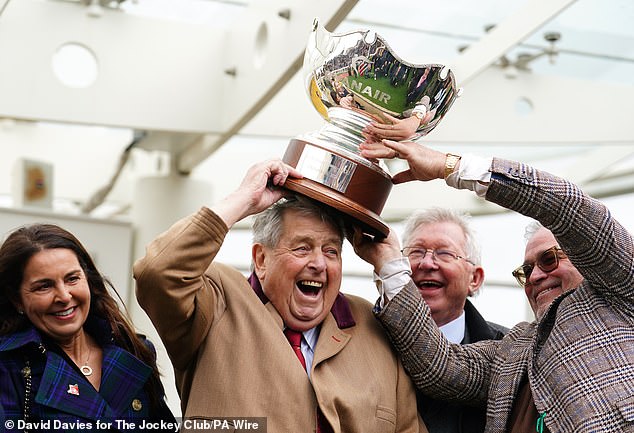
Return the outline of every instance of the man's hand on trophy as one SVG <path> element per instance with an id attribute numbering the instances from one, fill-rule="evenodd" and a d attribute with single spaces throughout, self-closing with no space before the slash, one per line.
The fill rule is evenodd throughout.
<path id="1" fill-rule="evenodd" d="M 410 141 L 401 142 L 390 140 L 383 140 L 379 142 L 368 142 L 360 144 L 361 156 L 368 158 L 398 158 L 408 161 L 409 169 L 396 174 L 392 178 L 393 183 L 397 184 L 415 180 L 425 181 L 444 178 L 445 168 L 446 154 L 429 148 L 417 143 Z"/>
<path id="2" fill-rule="evenodd" d="M 287 194 L 287 191 L 281 188 L 289 177 L 302 178 L 302 174 L 294 168 L 278 159 L 274 159 L 258 163 L 249 168 L 239 187 L 232 193 L 213 207 L 214 212 L 222 218 L 229 228 L 234 224 L 247 216 L 258 213 L 265 209 Z"/>
<path id="3" fill-rule="evenodd" d="M 365 261 L 374 266 L 375 271 L 378 275 L 385 264 L 391 261 L 400 259 L 403 257 L 400 251 L 400 244 L 398 238 L 394 230 L 390 230 L 387 237 L 373 237 L 366 235 L 360 227 L 356 226 L 349 232 L 347 237 L 353 247 L 356 254 Z"/>
<path id="4" fill-rule="evenodd" d="M 415 114 L 405 119 L 399 119 L 384 113 L 383 115 L 386 119 L 386 123 L 373 122 L 367 126 L 362 130 L 362 134 L 366 138 L 366 142 L 376 142 L 385 139 L 400 141 L 413 137 L 420 125 L 428 122 L 433 115 L 428 111 L 422 119 Z"/>

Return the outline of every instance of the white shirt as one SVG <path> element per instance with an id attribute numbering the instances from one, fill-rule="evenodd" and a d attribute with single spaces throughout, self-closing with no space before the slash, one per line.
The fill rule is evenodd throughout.
<path id="1" fill-rule="evenodd" d="M 304 358 L 306 366 L 307 373 L 310 379 L 310 373 L 312 366 L 314 357 L 314 353 L 317 342 L 319 335 L 319 325 L 306 331 L 302 332 L 302 337 L 300 343 L 300 349 Z"/>
<path id="2" fill-rule="evenodd" d="M 439 327 L 440 330 L 443 334 L 451 343 L 460 344 L 464 338 L 466 325 L 465 318 L 465 314 L 463 309 L 462 314 L 456 319 L 446 324 Z"/>
<path id="3" fill-rule="evenodd" d="M 445 180 L 448 185 L 458 189 L 468 189 L 475 192 L 479 197 L 484 197 L 488 188 L 490 182 L 491 176 L 490 168 L 492 163 L 492 158 L 483 158 L 470 154 L 466 154 L 461 156 L 459 169 L 450 174 Z"/>

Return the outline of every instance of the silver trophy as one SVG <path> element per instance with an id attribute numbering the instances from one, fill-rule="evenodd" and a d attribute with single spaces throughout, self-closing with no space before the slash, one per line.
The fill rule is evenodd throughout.
<path id="1" fill-rule="evenodd" d="M 379 218 L 392 187 L 391 177 L 381 162 L 366 159 L 360 155 L 359 146 L 365 139 L 361 132 L 370 122 L 389 123 L 387 115 L 401 119 L 416 115 L 420 120 L 420 124 L 412 140 L 430 132 L 446 114 L 461 90 L 456 88 L 454 76 L 447 67 L 437 64 L 413 65 L 400 59 L 380 36 L 369 30 L 338 34 L 328 32 L 315 20 L 305 53 L 303 68 L 306 89 L 315 108 L 327 121 L 320 130 L 300 135 L 291 140 L 282 160 L 301 171 L 304 179 L 287 179 L 286 187 L 331 206 L 351 217 L 369 233 L 378 236 L 387 236 L 390 228 Z"/>

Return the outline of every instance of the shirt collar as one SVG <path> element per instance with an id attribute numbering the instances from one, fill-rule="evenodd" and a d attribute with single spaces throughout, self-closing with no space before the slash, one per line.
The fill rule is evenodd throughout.
<path id="1" fill-rule="evenodd" d="M 443 334 L 451 343 L 460 344 L 464 338 L 465 332 L 465 314 L 463 310 L 461 315 L 456 319 L 446 324 L 439 327 L 440 330 Z"/>
<path id="2" fill-rule="evenodd" d="M 305 340 L 308 345 L 314 354 L 319 334 L 319 326 L 316 326 L 302 333 Z"/>
<path id="3" fill-rule="evenodd" d="M 349 303 L 343 294 L 338 293 L 334 303 L 330 311 L 332 314 L 339 328 L 343 329 L 355 326 L 355 323 Z M 261 284 L 254 271 L 247 279 L 249 283 L 260 300 L 264 304 L 268 303 L 269 301 L 268 297 L 264 294 Z"/>

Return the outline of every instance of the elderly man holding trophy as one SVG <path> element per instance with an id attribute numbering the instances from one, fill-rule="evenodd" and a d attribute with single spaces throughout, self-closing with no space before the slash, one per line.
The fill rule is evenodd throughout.
<path id="1" fill-rule="evenodd" d="M 327 122 L 319 131 L 304 134 L 291 140 L 283 159 L 305 176 L 301 179 L 289 178 L 284 186 L 335 208 L 347 216 L 347 225 L 359 227 L 365 234 L 380 238 L 388 235 L 389 229 L 379 217 L 392 186 L 392 178 L 380 161 L 362 158 L 360 147 L 365 143 L 385 139 L 398 140 L 415 139 L 425 135 L 435 128 L 447 112 L 462 89 L 457 89 L 453 75 L 448 68 L 437 64 L 416 65 L 400 60 L 381 37 L 368 30 L 336 35 L 330 34 L 316 23 L 310 37 L 304 60 L 305 87 L 315 108 Z M 456 405 L 440 410 L 444 404 L 417 393 L 417 399 L 424 421 L 434 428 L 431 433 L 449 433 L 462 431 L 464 424 L 474 424 L 467 427 L 469 432 L 482 431 L 484 412 L 479 409 L 470 409 L 469 416 L 463 416 L 463 410 Z M 394 271 L 387 267 L 376 272 L 374 278 L 378 285 L 387 284 Z M 457 161 L 453 155 L 447 155 L 447 165 Z M 390 281 L 407 280 L 409 276 L 404 274 Z"/>
<path id="2" fill-rule="evenodd" d="M 417 412 L 414 388 L 366 300 L 340 293 L 342 266 L 341 251 L 347 225 L 358 225 L 377 237 L 390 232 L 379 216 L 392 184 L 390 177 L 378 162 L 361 158 L 358 147 L 371 125 L 413 117 L 418 119 L 417 132 L 426 134 L 444 114 L 455 95 L 452 77 L 437 66 L 414 67 L 398 60 L 379 37 L 371 38 L 368 31 L 331 35 L 316 25 L 305 57 L 312 103 L 328 121 L 323 130 L 292 139 L 283 160 L 260 162 L 249 169 L 241 185 L 226 198 L 179 221 L 148 245 L 146 255 L 134 265 L 138 299 L 158 330 L 173 363 L 185 420 L 258 418 L 260 431 L 277 432 L 359 433 L 378 432 L 428 432 Z M 253 273 L 247 278 L 237 270 L 216 262 L 216 256 L 231 226 L 250 215 L 255 215 L 252 253 Z M 434 85 L 432 94 L 416 85 Z"/>
<path id="3" fill-rule="evenodd" d="M 334 207 L 348 216 L 348 225 L 360 227 L 363 232 L 373 237 L 385 237 L 390 230 L 381 220 L 379 215 L 392 187 L 391 177 L 378 160 L 362 158 L 360 146 L 385 139 L 397 140 L 416 139 L 430 132 L 445 115 L 462 89 L 457 89 L 453 75 L 445 66 L 436 64 L 414 65 L 398 58 L 382 38 L 370 31 L 361 31 L 333 36 L 316 24 L 306 51 L 304 63 L 305 86 L 316 109 L 327 121 L 320 131 L 302 135 L 291 140 L 283 160 L 295 167 L 305 176 L 301 179 L 289 179 L 285 186 Z M 417 397 L 420 414 L 432 433 L 475 432 L 484 430 L 485 411 L 479 408 L 466 408 L 456 404 L 450 405 L 418 392 Z M 394 270 L 387 266 L 375 272 L 374 278 L 379 286 L 389 284 Z M 457 163 L 457 157 L 449 154 L 446 161 L 448 168 Z M 455 276 L 454 285 L 464 284 L 462 276 L 449 273 Z M 411 264 L 412 275 L 417 269 L 418 264 Z M 401 275 L 396 281 L 406 280 L 409 275 Z"/>

